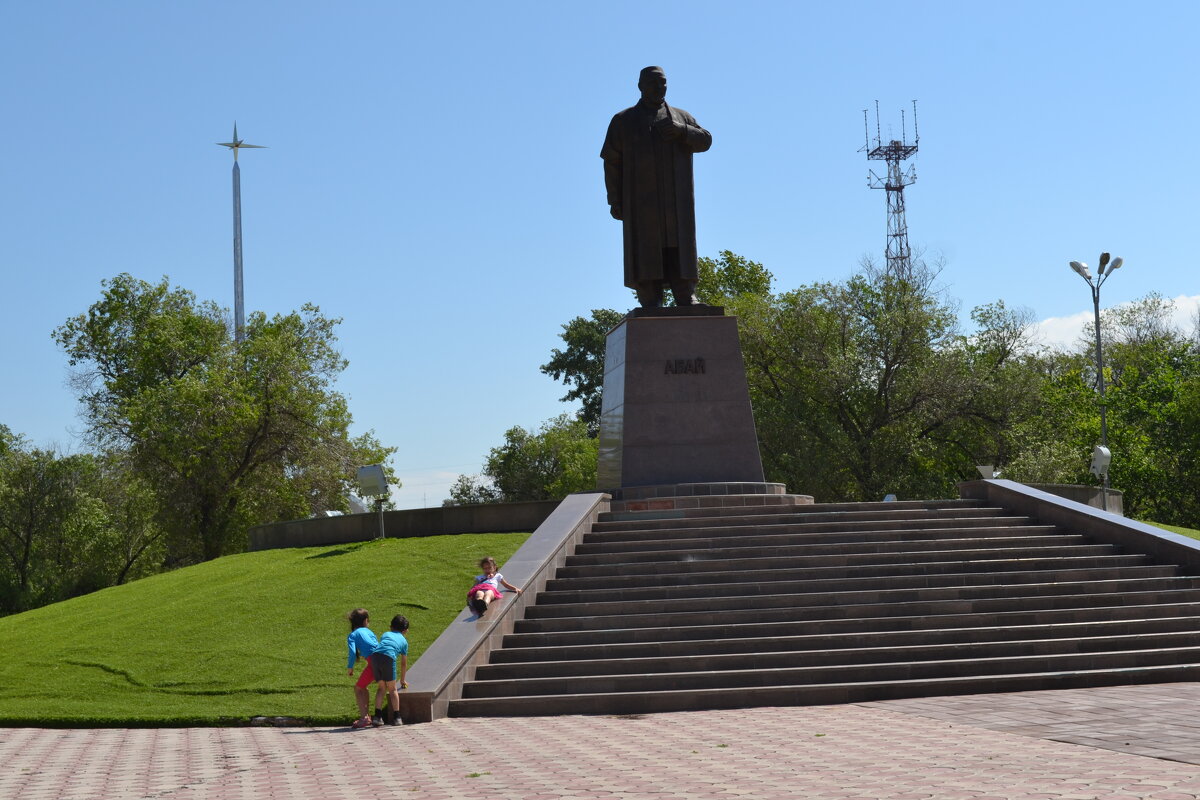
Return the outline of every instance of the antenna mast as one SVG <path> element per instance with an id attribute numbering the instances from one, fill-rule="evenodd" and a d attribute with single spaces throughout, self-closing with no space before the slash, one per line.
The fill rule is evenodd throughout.
<path id="1" fill-rule="evenodd" d="M 238 138 L 235 121 L 232 141 L 228 143 L 216 143 L 232 150 L 234 157 L 232 176 L 233 188 L 233 241 L 234 263 L 234 331 L 235 339 L 239 344 L 243 341 L 245 325 L 243 291 L 242 239 L 240 169 L 237 157 L 240 148 L 266 149 L 262 146 L 249 144 Z"/>
<path id="2" fill-rule="evenodd" d="M 905 214 L 904 188 L 916 181 L 915 163 L 904 170 L 902 163 L 917 153 L 919 141 L 917 124 L 916 101 L 913 100 L 914 142 L 910 145 L 907 141 L 905 113 L 902 109 L 902 135 L 900 140 L 892 139 L 885 144 L 880 136 L 879 104 L 876 100 L 877 135 L 872 146 L 867 125 L 867 110 L 864 110 L 864 124 L 867 140 L 860 152 L 866 152 L 868 160 L 883 161 L 887 163 L 887 178 L 881 178 L 869 169 L 868 188 L 887 190 L 887 229 L 886 262 L 888 273 L 908 278 L 911 273 L 912 266 Z"/>

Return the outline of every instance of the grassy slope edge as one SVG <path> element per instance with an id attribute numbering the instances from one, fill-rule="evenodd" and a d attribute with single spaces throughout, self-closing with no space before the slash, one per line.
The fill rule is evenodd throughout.
<path id="1" fill-rule="evenodd" d="M 395 613 L 410 618 L 410 665 L 463 608 L 465 594 L 479 557 L 492 554 L 502 565 L 529 534 L 476 534 L 376 541 L 328 547 L 285 549 L 235 555 L 0 619 L 0 725 L 151 726 L 243 724 L 257 715 L 295 717 L 317 724 L 339 724 L 353 718 L 352 681 L 345 675 L 347 611 L 360 605 L 372 612 L 371 628 L 381 634 Z"/>
<path id="2" fill-rule="evenodd" d="M 1200 530 L 1148 521 L 1144 522 L 1169 531 L 1196 539 L 1200 539 Z"/>

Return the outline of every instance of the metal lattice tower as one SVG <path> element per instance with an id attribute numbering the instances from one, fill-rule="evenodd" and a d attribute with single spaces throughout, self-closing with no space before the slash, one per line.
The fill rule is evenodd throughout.
<path id="1" fill-rule="evenodd" d="M 887 190 L 887 230 L 886 261 L 888 273 L 907 277 L 911 272 L 911 251 L 909 246 L 905 211 L 904 188 L 916 181 L 915 163 L 904 170 L 902 163 L 917 153 L 919 141 L 916 111 L 916 100 L 913 104 L 914 128 L 914 143 L 908 144 L 906 137 L 906 123 L 902 109 L 902 135 L 899 140 L 891 139 L 885 144 L 880 133 L 878 100 L 876 102 L 877 134 L 872 148 L 867 125 L 867 110 L 864 110 L 864 132 L 866 141 L 860 152 L 867 152 L 867 159 L 887 162 L 887 178 L 881 178 L 869 169 L 868 188 Z"/>

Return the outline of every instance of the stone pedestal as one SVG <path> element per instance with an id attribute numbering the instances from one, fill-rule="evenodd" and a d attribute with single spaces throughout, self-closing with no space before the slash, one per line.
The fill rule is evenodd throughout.
<path id="1" fill-rule="evenodd" d="M 684 309 L 669 309 L 628 317 L 607 335 L 597 486 L 603 490 L 649 485 L 710 482 L 762 482 L 764 478 L 735 318 L 723 316 L 721 309 L 704 309 L 701 315 L 685 315 Z"/>

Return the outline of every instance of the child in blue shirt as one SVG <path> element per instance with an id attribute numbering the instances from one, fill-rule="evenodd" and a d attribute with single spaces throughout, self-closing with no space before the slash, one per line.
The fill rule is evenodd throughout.
<path id="1" fill-rule="evenodd" d="M 371 667 L 369 656 L 379 644 L 375 635 L 367 626 L 369 622 L 369 615 L 366 609 L 359 608 L 350 612 L 349 616 L 351 631 L 347 639 L 348 653 L 348 675 L 352 677 L 357 659 L 363 657 L 367 662 L 354 688 L 355 697 L 359 712 L 359 718 L 352 724 L 352 728 L 361 728 L 372 727 L 373 723 L 368 713 L 369 685 L 376 680 Z M 382 725 L 382 709 L 385 687 L 377 682 L 376 699 L 376 718 Z"/>
<path id="2" fill-rule="evenodd" d="M 371 667 L 381 687 L 385 688 L 388 698 L 388 705 L 385 724 L 394 725 L 402 724 L 398 714 L 399 706 L 399 693 L 397 687 L 397 661 L 399 661 L 399 688 L 407 688 L 406 678 L 408 643 L 404 634 L 409 629 L 409 622 L 404 615 L 397 615 L 391 620 L 390 631 L 383 635 L 370 658 Z"/>

